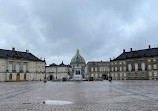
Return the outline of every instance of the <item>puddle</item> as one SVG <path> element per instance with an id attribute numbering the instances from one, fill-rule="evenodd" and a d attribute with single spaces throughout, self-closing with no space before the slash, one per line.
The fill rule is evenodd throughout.
<path id="1" fill-rule="evenodd" d="M 72 104 L 74 103 L 69 101 L 65 101 L 53 100 L 45 100 L 45 102 L 43 102 L 44 104 L 49 105 L 65 105 Z"/>

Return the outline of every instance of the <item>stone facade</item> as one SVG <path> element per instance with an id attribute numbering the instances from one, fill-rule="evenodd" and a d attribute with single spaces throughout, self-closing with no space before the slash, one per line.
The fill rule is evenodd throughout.
<path id="1" fill-rule="evenodd" d="M 33 55 L 27 50 L 26 51 L 26 52 L 15 51 L 15 48 L 11 49 L 13 50 L 8 50 L 0 49 L 0 81 L 24 81 L 39 80 L 43 80 L 45 75 L 45 60 L 41 60 L 36 57 Z"/>
<path id="2" fill-rule="evenodd" d="M 109 71 L 110 69 L 109 68 L 110 62 L 101 61 L 97 62 L 96 61 L 94 62 L 88 62 L 86 66 L 86 68 L 87 78 L 91 80 L 91 79 L 96 80 L 103 79 L 107 79 L 109 75 Z"/>
<path id="3" fill-rule="evenodd" d="M 114 60 L 110 60 L 110 75 L 111 75 L 113 79 L 118 80 L 145 80 L 158 79 L 158 67 L 157 69 L 158 63 L 158 48 L 150 48 L 150 45 L 148 49 L 147 49 L 135 51 L 134 52 L 131 47 L 131 50 L 129 52 L 125 52 L 125 50 L 123 50 L 123 53 L 115 59 Z"/>
<path id="4" fill-rule="evenodd" d="M 48 66 L 46 66 L 46 71 L 47 79 L 50 80 L 61 80 L 66 79 L 64 80 L 69 80 L 69 79 L 71 76 L 70 72 L 71 74 L 72 70 L 72 69 L 70 65 L 65 65 L 63 62 L 59 65 L 57 65 L 54 63 Z"/>

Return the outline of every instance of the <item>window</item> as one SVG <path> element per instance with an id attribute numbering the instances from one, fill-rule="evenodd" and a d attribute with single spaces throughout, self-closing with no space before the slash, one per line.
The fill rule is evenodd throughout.
<path id="1" fill-rule="evenodd" d="M 135 78 L 137 78 L 137 73 L 135 73 Z"/>
<path id="2" fill-rule="evenodd" d="M 148 69 L 151 70 L 151 65 L 148 65 Z"/>
<path id="3" fill-rule="evenodd" d="M 9 72 L 12 72 L 12 64 L 9 64 L 8 67 Z"/>
<path id="4" fill-rule="evenodd" d="M 23 71 L 25 74 L 26 70 L 26 65 L 23 65 Z"/>
<path id="5" fill-rule="evenodd" d="M 131 76 L 131 74 L 129 72 L 128 75 L 129 79 Z"/>
<path id="6" fill-rule="evenodd" d="M 115 71 L 117 71 L 117 67 L 115 67 Z"/>
<path id="7" fill-rule="evenodd" d="M 97 71 L 97 67 L 95 67 L 95 71 Z"/>
<path id="8" fill-rule="evenodd" d="M 115 65 L 117 65 L 117 62 L 115 62 Z"/>
<path id="9" fill-rule="evenodd" d="M 114 70 L 112 66 L 111 70 L 113 73 Z"/>
<path id="10" fill-rule="evenodd" d="M 126 73 L 124 73 L 124 77 L 126 77 Z"/>
<path id="11" fill-rule="evenodd" d="M 132 68 L 131 64 L 128 64 L 128 70 L 131 71 L 132 69 Z"/>
<path id="12" fill-rule="evenodd" d="M 116 72 L 115 75 L 116 78 L 118 76 Z"/>
<path id="13" fill-rule="evenodd" d="M 95 74 L 95 78 L 97 78 L 97 74 Z"/>
<path id="14" fill-rule="evenodd" d="M 156 60 L 157 59 L 153 59 L 154 63 Z"/>
<path id="15" fill-rule="evenodd" d="M 113 62 L 111 62 L 111 65 L 113 65 Z"/>
<path id="16" fill-rule="evenodd" d="M 102 76 L 101 72 L 99 75 L 100 79 Z"/>
<path id="17" fill-rule="evenodd" d="M 144 78 L 144 72 L 142 72 L 142 78 Z"/>
<path id="18" fill-rule="evenodd" d="M 149 76 L 152 76 L 152 72 L 149 72 Z"/>
<path id="19" fill-rule="evenodd" d="M 153 67 L 155 69 L 157 69 L 157 64 L 154 64 Z"/>
<path id="20" fill-rule="evenodd" d="M 122 73 L 120 73 L 120 78 L 122 78 Z"/>
<path id="21" fill-rule="evenodd" d="M 122 67 L 124 68 L 124 71 L 126 71 L 126 66 Z"/>
<path id="22" fill-rule="evenodd" d="M 142 63 L 141 66 L 143 72 L 145 69 L 145 63 Z"/>
<path id="23" fill-rule="evenodd" d="M 151 62 L 150 58 L 149 60 L 148 58 L 148 62 Z"/>
<path id="24" fill-rule="evenodd" d="M 122 67 L 120 67 L 120 71 L 122 71 Z"/>
<path id="25" fill-rule="evenodd" d="M 113 72 L 112 75 L 111 73 L 112 77 L 114 77 Z"/>
<path id="26" fill-rule="evenodd" d="M 125 60 L 123 63 L 124 64 L 126 64 Z"/>
<path id="27" fill-rule="evenodd" d="M 2 68 L 2 72 L 5 72 L 5 66 L 3 64 Z"/>
<path id="28" fill-rule="evenodd" d="M 135 63 L 135 71 L 138 71 L 138 63 Z"/>
<path id="29" fill-rule="evenodd" d="M 123 62 L 119 62 L 120 66 L 122 63 Z"/>
<path id="30" fill-rule="evenodd" d="M 91 77 L 93 77 L 93 73 L 92 72 Z"/>
<path id="31" fill-rule="evenodd" d="M 154 74 L 155 78 L 157 75 L 157 71 L 155 71 Z"/>
<path id="32" fill-rule="evenodd" d="M 38 72 L 40 72 L 40 67 L 38 67 Z"/>
<path id="33" fill-rule="evenodd" d="M 91 72 L 93 72 L 93 66 L 91 69 Z"/>
<path id="34" fill-rule="evenodd" d="M 102 69 L 101 71 L 102 68 L 100 66 L 99 70 L 101 73 Z"/>
<path id="35" fill-rule="evenodd" d="M 16 64 L 16 72 L 19 72 L 20 69 L 19 64 Z"/>

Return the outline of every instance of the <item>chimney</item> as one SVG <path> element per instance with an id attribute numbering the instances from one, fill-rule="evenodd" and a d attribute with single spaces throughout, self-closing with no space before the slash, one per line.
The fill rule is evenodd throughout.
<path id="1" fill-rule="evenodd" d="M 132 48 L 130 48 L 131 53 L 132 52 Z"/>
<path id="2" fill-rule="evenodd" d="M 123 54 L 125 51 L 125 49 L 123 49 Z"/>
<path id="3" fill-rule="evenodd" d="M 12 51 L 15 51 L 15 49 L 16 48 L 12 47 Z"/>
<path id="4" fill-rule="evenodd" d="M 27 48 L 26 53 L 29 53 L 29 50 Z"/>
<path id="5" fill-rule="evenodd" d="M 150 44 L 149 46 L 149 50 L 151 48 Z"/>

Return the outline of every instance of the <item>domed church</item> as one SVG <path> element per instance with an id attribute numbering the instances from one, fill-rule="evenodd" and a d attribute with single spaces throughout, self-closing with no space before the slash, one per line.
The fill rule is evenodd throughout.
<path id="1" fill-rule="evenodd" d="M 81 80 L 85 78 L 85 71 L 86 63 L 84 58 L 80 55 L 79 50 L 80 49 L 77 49 L 76 54 L 71 60 L 70 66 L 71 64 L 72 68 L 72 79 L 75 80 Z"/>

